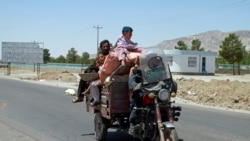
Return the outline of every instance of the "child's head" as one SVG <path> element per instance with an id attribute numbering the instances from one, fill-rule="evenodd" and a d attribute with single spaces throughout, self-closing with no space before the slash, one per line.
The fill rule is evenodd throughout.
<path id="1" fill-rule="evenodd" d="M 98 61 L 100 65 L 104 63 L 105 59 L 105 56 L 103 52 L 99 52 L 97 56 Z"/>
<path id="2" fill-rule="evenodd" d="M 93 65 L 95 66 L 93 67 L 98 67 L 100 64 L 98 59 L 95 59 Z"/>

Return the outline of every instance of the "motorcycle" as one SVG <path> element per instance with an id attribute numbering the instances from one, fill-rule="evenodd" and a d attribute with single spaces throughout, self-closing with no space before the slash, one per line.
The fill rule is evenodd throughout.
<path id="1" fill-rule="evenodd" d="M 94 121 L 95 127 L 95 136 L 97 141 L 106 141 L 107 129 L 112 127 L 122 131 L 128 132 L 130 124 L 129 121 L 131 111 L 135 113 L 135 119 L 136 123 L 133 136 L 140 139 L 142 141 L 178 141 L 179 139 L 178 134 L 175 128 L 174 122 L 177 121 L 180 115 L 181 107 L 179 106 L 173 106 L 174 101 L 171 101 L 171 98 L 176 96 L 177 92 L 177 83 L 173 80 L 166 56 L 162 50 L 158 49 L 146 49 L 139 55 L 133 71 L 133 75 L 128 76 L 128 75 L 119 76 L 115 74 L 119 69 L 116 70 L 111 76 L 106 78 L 104 85 L 101 89 L 101 104 L 95 107 L 89 105 L 91 98 L 86 98 L 87 111 L 95 113 L 95 117 Z M 136 106 L 130 108 L 130 102 L 129 93 L 131 92 L 139 97 Z M 125 79 L 120 80 L 120 77 L 124 77 Z"/>

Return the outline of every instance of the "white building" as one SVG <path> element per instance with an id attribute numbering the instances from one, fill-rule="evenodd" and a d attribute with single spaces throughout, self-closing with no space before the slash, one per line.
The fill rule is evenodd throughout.
<path id="1" fill-rule="evenodd" d="M 199 74 L 214 75 L 215 71 L 215 58 L 217 55 L 217 53 L 216 52 L 204 51 L 184 50 L 164 50 L 164 51 L 167 56 L 167 57 L 171 71 L 175 74 Z"/>

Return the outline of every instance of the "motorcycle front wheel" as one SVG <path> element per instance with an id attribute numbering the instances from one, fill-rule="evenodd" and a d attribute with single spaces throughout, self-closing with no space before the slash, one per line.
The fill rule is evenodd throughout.
<path id="1" fill-rule="evenodd" d="M 106 140 L 107 132 L 107 124 L 104 118 L 102 117 L 100 112 L 97 112 L 95 115 L 94 119 L 94 123 L 95 137 L 97 141 L 104 141 Z"/>
<path id="2" fill-rule="evenodd" d="M 170 139 L 167 138 L 166 141 L 179 141 L 179 139 L 176 129 L 169 129 L 170 135 Z"/>
<path id="3" fill-rule="evenodd" d="M 163 140 L 163 141 L 174 141 L 179 141 L 179 139 L 176 129 L 167 129 L 169 133 L 169 138 L 166 134 L 165 138 L 166 136 L 165 140 Z M 159 133 L 156 138 L 153 140 L 147 139 L 143 141 L 145 141 L 162 141 Z"/>

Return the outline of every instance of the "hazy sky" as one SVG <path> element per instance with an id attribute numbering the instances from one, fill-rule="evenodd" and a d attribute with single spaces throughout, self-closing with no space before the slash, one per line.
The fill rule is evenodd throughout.
<path id="1" fill-rule="evenodd" d="M 200 33 L 212 30 L 219 30 L 223 32 L 242 30 L 250 30 L 250 0 L 122 0 L 33 0 L 0 0 L 0 42 L 31 42 L 35 41 L 44 43 L 44 47 L 50 50 L 51 56 L 56 57 L 60 55 L 66 55 L 69 49 L 74 46 L 80 56 L 84 52 L 88 52 L 92 54 L 96 53 L 97 43 L 97 29 L 93 27 L 98 25 L 102 27 L 99 31 L 99 41 L 107 39 L 114 44 L 116 40 L 121 34 L 122 27 L 126 25 L 133 27 L 134 30 L 132 40 L 145 47 L 156 45 L 162 41 Z M 0 50 L 0 60 L 2 55 L 2 50 Z"/>

